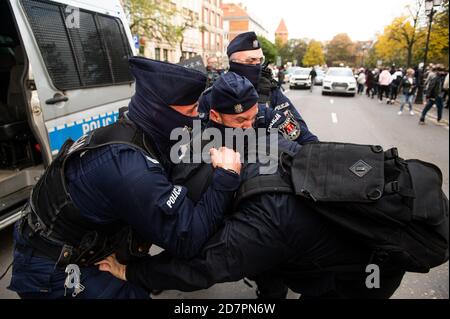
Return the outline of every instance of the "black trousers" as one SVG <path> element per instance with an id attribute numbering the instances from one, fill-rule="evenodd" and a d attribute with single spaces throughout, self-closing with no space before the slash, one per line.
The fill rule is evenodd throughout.
<path id="1" fill-rule="evenodd" d="M 306 294 L 302 294 L 299 299 L 388 299 L 393 295 L 400 285 L 405 273 L 404 271 L 392 271 L 386 272 L 380 271 L 380 284 L 379 288 L 368 288 L 365 284 L 365 277 L 358 274 L 343 276 L 343 278 L 339 278 L 339 275 L 335 280 L 335 289 L 330 289 L 328 292 L 317 295 Z"/>

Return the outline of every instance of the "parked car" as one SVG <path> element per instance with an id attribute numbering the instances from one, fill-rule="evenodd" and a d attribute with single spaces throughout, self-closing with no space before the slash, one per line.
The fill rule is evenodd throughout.
<path id="1" fill-rule="evenodd" d="M 291 67 L 286 70 L 285 71 L 284 83 L 289 83 L 291 75 L 297 70 L 301 68 L 299 67 Z"/>
<path id="2" fill-rule="evenodd" d="M 355 96 L 357 87 L 356 80 L 352 71 L 350 68 L 340 67 L 334 67 L 329 69 L 325 76 L 323 80 L 322 95 L 325 95 L 331 93 L 340 93 Z"/>
<path id="3" fill-rule="evenodd" d="M 290 77 L 289 85 L 291 89 L 298 88 L 296 87 L 310 88 L 312 84 L 311 81 L 310 75 L 311 69 L 309 68 L 300 68 L 296 70 L 295 70 L 293 74 Z"/>
<path id="4" fill-rule="evenodd" d="M 93 129 L 116 122 L 121 107 L 127 106 L 134 91 L 134 80 L 129 70 L 128 58 L 135 53 L 135 45 L 120 0 L 98 0 L 94 1 L 74 0 L 42 1 L 38 0 L 1 0 L 0 5 L 0 230 L 18 219 L 34 185 L 67 139 L 76 140 Z M 82 22 L 77 26 L 77 16 Z"/>
<path id="5" fill-rule="evenodd" d="M 321 85 L 323 84 L 323 80 L 325 76 L 325 72 L 324 71 L 320 69 L 316 69 L 317 76 L 316 76 L 314 85 Z"/>

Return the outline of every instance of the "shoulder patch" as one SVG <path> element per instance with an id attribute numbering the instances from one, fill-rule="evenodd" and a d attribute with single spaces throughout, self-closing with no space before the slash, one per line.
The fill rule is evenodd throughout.
<path id="1" fill-rule="evenodd" d="M 293 141 L 299 138 L 301 134 L 301 128 L 299 124 L 295 119 L 292 114 L 288 111 L 284 113 L 286 117 L 286 121 L 281 125 L 279 127 L 279 132 L 287 139 Z"/>

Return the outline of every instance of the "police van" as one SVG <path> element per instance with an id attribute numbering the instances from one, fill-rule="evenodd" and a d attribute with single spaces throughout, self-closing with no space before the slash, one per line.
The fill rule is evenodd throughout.
<path id="1" fill-rule="evenodd" d="M 34 185 L 68 138 L 75 140 L 89 131 L 112 123 L 117 120 L 119 108 L 127 105 L 134 91 L 134 81 L 128 69 L 128 57 L 134 55 L 134 43 L 120 0 L 1 0 L 0 5 L 0 229 L 12 224 L 20 217 L 22 207 L 28 198 Z"/>

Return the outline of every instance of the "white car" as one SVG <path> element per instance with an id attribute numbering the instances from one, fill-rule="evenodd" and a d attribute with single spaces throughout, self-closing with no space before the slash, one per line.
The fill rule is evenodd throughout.
<path id="1" fill-rule="evenodd" d="M 284 81 L 284 83 L 289 83 L 291 75 L 297 70 L 301 68 L 298 67 L 292 67 L 288 68 L 285 72 Z"/>
<path id="2" fill-rule="evenodd" d="M 329 93 L 340 93 L 355 96 L 357 88 L 356 80 L 351 69 L 342 67 L 334 67 L 329 69 L 325 76 L 323 80 L 322 95 L 325 95 Z"/>
<path id="3" fill-rule="evenodd" d="M 294 71 L 294 72 L 290 77 L 289 83 L 290 89 L 295 89 L 293 88 L 299 87 L 310 88 L 312 84 L 311 81 L 310 75 L 311 69 L 307 68 L 301 68 L 299 69 Z"/>
<path id="4" fill-rule="evenodd" d="M 317 76 L 316 76 L 314 85 L 321 85 L 323 84 L 323 80 L 325 76 L 325 72 L 323 70 L 317 69 L 316 70 Z"/>

